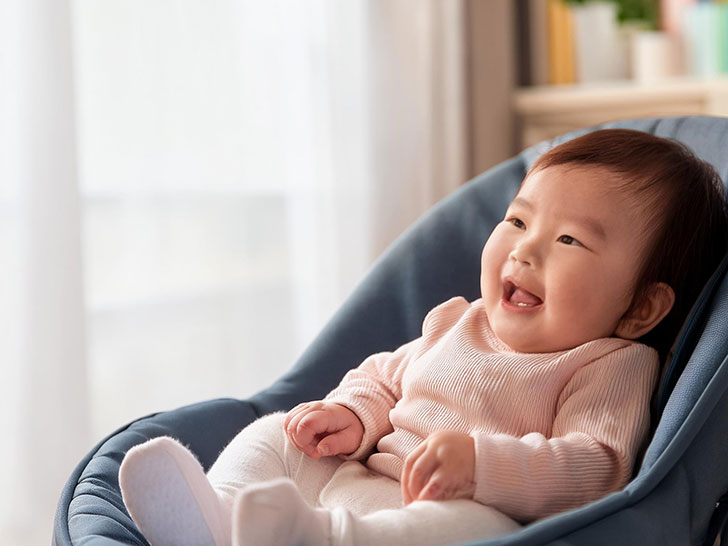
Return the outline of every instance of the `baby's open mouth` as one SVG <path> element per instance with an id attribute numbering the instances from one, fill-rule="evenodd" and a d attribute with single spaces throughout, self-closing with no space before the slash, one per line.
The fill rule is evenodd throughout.
<path id="1" fill-rule="evenodd" d="M 504 301 L 516 306 L 525 308 L 538 306 L 544 302 L 538 297 L 524 289 L 519 287 L 509 279 L 504 282 Z"/>

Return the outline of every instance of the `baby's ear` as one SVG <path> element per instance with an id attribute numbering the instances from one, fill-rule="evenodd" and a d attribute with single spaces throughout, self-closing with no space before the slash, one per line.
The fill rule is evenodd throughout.
<path id="1" fill-rule="evenodd" d="M 636 339 L 644 335 L 654 328 L 669 312 L 674 304 L 675 296 L 674 292 L 670 286 L 662 282 L 658 282 L 651 285 L 639 306 L 628 312 L 620 321 L 615 332 L 616 336 L 626 339 Z"/>

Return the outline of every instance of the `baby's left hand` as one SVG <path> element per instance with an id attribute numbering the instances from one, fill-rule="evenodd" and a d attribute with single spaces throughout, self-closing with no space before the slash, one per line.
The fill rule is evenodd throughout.
<path id="1" fill-rule="evenodd" d="M 475 458 L 475 447 L 473 438 L 463 433 L 452 431 L 439 431 L 431 434 L 406 458 L 401 477 L 401 484 L 404 503 L 408 504 L 416 500 L 444 500 L 460 498 L 472 498 L 475 490 L 474 478 Z"/>

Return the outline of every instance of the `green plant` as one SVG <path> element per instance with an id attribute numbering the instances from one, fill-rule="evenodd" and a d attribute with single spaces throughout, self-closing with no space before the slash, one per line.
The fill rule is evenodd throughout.
<path id="1" fill-rule="evenodd" d="M 618 13 L 618 20 L 621 22 L 637 20 L 644 22 L 651 28 L 658 29 L 658 0 L 607 0 L 617 4 L 619 8 Z M 563 0 L 570 4 L 585 4 L 596 0 Z"/>

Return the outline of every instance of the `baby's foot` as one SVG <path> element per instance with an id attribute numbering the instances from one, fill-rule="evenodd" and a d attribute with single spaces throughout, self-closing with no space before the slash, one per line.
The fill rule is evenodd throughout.
<path id="1" fill-rule="evenodd" d="M 132 518 L 152 546 L 226 546 L 230 544 L 230 521 L 205 475 L 203 468 L 191 452 L 173 438 L 160 437 L 135 447 L 128 452 L 121 465 L 119 475 L 120 486 L 124 502 Z"/>
<path id="2" fill-rule="evenodd" d="M 284 477 L 271 481 L 248 486 L 237 496 L 233 510 L 233 537 L 235 546 L 278 546 L 285 545 L 308 546 L 321 546 L 329 543 L 330 523 L 330 515 L 328 511 L 314 508 L 308 505 L 292 481 Z"/>

